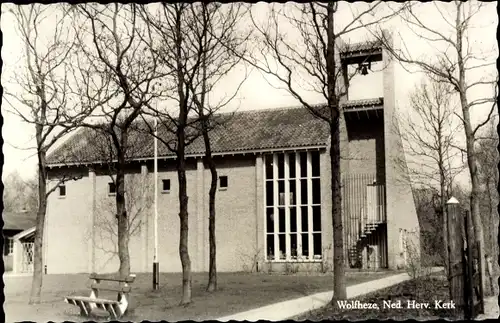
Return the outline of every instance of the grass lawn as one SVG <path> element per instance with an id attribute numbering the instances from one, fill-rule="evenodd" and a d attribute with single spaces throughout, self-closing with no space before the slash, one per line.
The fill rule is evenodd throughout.
<path id="1" fill-rule="evenodd" d="M 358 320 L 379 319 L 409 320 L 407 319 L 424 320 L 443 318 L 454 319 L 454 310 L 435 308 L 435 300 L 441 300 L 445 302 L 449 301 L 448 286 L 448 282 L 442 273 L 441 274 L 420 278 L 410 281 L 406 281 L 400 284 L 390 287 L 356 298 L 362 303 L 376 303 L 379 309 L 340 309 L 336 306 L 329 305 L 323 308 L 302 315 L 296 318 L 296 320 L 350 320 L 354 321 Z M 414 300 L 418 303 L 429 303 L 429 308 L 425 309 L 418 309 L 408 308 L 407 303 Z M 394 303 L 401 301 L 402 309 L 392 308 L 384 308 L 384 301 L 390 301 Z"/>
<path id="2" fill-rule="evenodd" d="M 122 320 L 131 321 L 151 320 L 150 321 L 208 320 L 245 311 L 278 302 L 330 290 L 332 285 L 332 274 L 301 274 L 227 273 L 218 273 L 218 290 L 215 294 L 205 292 L 207 273 L 194 273 L 192 283 L 192 304 L 185 307 L 178 306 L 181 295 L 181 274 L 162 273 L 160 277 L 160 291 L 152 292 L 152 275 L 140 273 L 132 285 L 131 302 L 131 312 Z M 63 298 L 69 295 L 88 296 L 90 283 L 86 274 L 70 274 L 66 275 L 44 275 L 41 304 L 32 306 L 27 305 L 31 283 L 31 276 L 18 277 L 4 276 L 4 284 L 6 322 L 29 321 L 65 321 L 82 322 L 89 319 L 79 316 L 79 309 L 75 306 L 64 303 Z M 375 273 L 347 272 L 347 286 L 352 285 L 397 274 L 398 272 L 385 271 Z M 102 297 L 109 296 L 103 293 Z"/>

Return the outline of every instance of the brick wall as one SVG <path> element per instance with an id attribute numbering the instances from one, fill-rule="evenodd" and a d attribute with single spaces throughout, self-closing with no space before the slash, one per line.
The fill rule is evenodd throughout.
<path id="1" fill-rule="evenodd" d="M 108 185 L 112 180 L 104 169 L 93 171 L 84 168 L 77 170 L 84 178 L 66 183 L 66 197 L 60 198 L 57 190 L 50 196 L 47 217 L 47 257 L 48 273 L 67 273 L 96 271 L 102 273 L 118 271 L 119 265 L 116 248 L 115 196 L 108 193 Z M 219 271 L 239 271 L 258 249 L 257 242 L 257 195 L 255 155 L 248 155 L 243 157 L 225 157 L 216 160 L 219 176 L 228 176 L 228 188 L 224 190 L 218 189 L 216 197 L 216 209 L 217 266 Z M 132 272 L 152 271 L 154 240 L 153 232 L 154 214 L 154 176 L 152 162 L 142 166 L 138 163 L 131 166 L 126 177 L 126 183 L 135 183 L 134 187 L 127 188 L 128 196 L 134 196 L 135 203 L 127 203 L 131 209 L 129 216 L 138 216 L 136 220 L 137 231 L 130 238 L 129 249 Z M 178 251 L 179 231 L 178 181 L 174 163 L 170 161 L 159 161 L 158 188 L 158 254 L 161 272 L 178 272 L 182 270 Z M 189 253 L 193 271 L 208 271 L 208 191 L 210 183 L 210 171 L 204 168 L 200 160 L 190 159 L 188 163 L 186 172 L 189 202 Z M 162 192 L 162 179 L 170 179 L 171 187 L 169 192 Z M 148 201 L 140 201 L 141 186 L 145 188 L 150 196 Z M 62 170 L 50 172 L 53 179 L 62 174 Z M 141 208 L 140 216 L 136 209 L 138 203 Z M 91 193 L 95 187 L 95 195 Z"/>
<path id="2" fill-rule="evenodd" d="M 178 199 L 179 189 L 178 181 L 174 163 L 170 160 L 168 164 L 164 162 L 159 162 L 158 175 L 158 257 L 161 272 L 180 272 L 182 269 L 179 254 L 179 238 L 180 234 L 179 205 Z M 189 228 L 188 245 L 188 250 L 192 266 L 192 270 L 196 271 L 197 266 L 196 255 L 196 226 L 197 222 L 196 213 L 196 161 L 193 159 L 187 161 L 187 168 L 186 172 L 188 201 L 188 224 Z M 152 205 L 148 225 L 147 245 L 147 250 L 148 258 L 146 262 L 148 272 L 152 271 L 153 256 L 154 248 L 153 221 L 154 212 Z M 162 179 L 170 179 L 171 185 L 170 193 L 162 192 Z M 154 186 L 154 171 L 152 165 L 148 165 L 148 181 Z"/>
<path id="3" fill-rule="evenodd" d="M 329 263 L 333 263 L 333 238 L 332 215 L 332 201 L 331 178 L 330 155 L 328 150 L 321 152 L 320 156 L 321 176 L 320 183 L 321 181 L 321 205 L 322 221 L 321 225 L 322 231 L 322 244 L 325 261 Z"/>
<path id="4" fill-rule="evenodd" d="M 85 169 L 73 170 L 73 174 L 79 174 L 84 177 L 76 181 L 70 181 L 66 183 L 66 197 L 60 197 L 58 190 L 54 191 L 49 197 L 47 209 L 45 236 L 45 263 L 47 266 L 47 273 L 80 273 L 88 271 L 89 238 L 88 233 L 88 217 L 91 210 L 89 206 L 88 189 L 90 186 L 90 181 L 88 173 Z M 53 182 L 49 184 L 49 189 L 54 184 Z M 56 171 L 51 174 L 55 175 Z"/>
<path id="5" fill-rule="evenodd" d="M 364 116 L 358 119 L 354 118 L 347 121 L 347 129 L 349 152 L 347 160 L 348 164 L 348 172 L 354 174 L 376 174 L 377 180 L 382 184 L 385 180 L 385 162 L 384 139 L 384 129 L 383 118 L 369 118 Z"/>
<path id="6" fill-rule="evenodd" d="M 104 214 L 111 221 L 115 213 L 112 208 L 106 210 L 105 204 L 114 206 L 114 196 L 109 196 L 108 191 L 109 176 L 102 170 L 91 172 L 86 169 L 79 169 L 83 176 L 80 180 L 67 182 L 67 197 L 58 199 L 57 191 L 50 197 L 47 221 L 47 261 L 49 273 L 88 272 L 112 272 L 117 270 L 119 265 L 113 241 L 103 238 L 98 218 Z M 216 207 L 217 267 L 220 272 L 249 269 L 257 252 L 264 256 L 263 169 L 261 156 L 256 155 L 220 157 L 216 160 L 219 176 L 228 176 L 228 189 L 217 191 Z M 178 250 L 179 232 L 178 181 L 173 160 L 159 162 L 158 189 L 158 252 L 161 272 L 180 272 L 181 268 Z M 189 252 L 193 271 L 207 271 L 209 250 L 208 239 L 208 191 L 210 183 L 210 171 L 203 167 L 201 160 L 189 159 L 186 172 L 189 202 Z M 142 225 L 129 242 L 132 272 L 152 271 L 154 239 L 153 234 L 153 197 L 143 210 Z M 332 243 L 330 169 L 329 150 L 323 150 L 320 156 L 321 169 L 322 233 L 323 248 L 328 248 Z M 390 239 L 398 236 L 398 229 L 412 219 L 410 203 L 394 201 L 398 198 L 408 198 L 404 193 L 388 199 L 392 206 L 388 208 L 390 230 L 397 230 L 389 235 Z M 351 137 L 351 143 L 347 149 L 343 146 L 342 151 L 343 157 L 347 151 L 365 152 L 374 169 L 378 169 L 379 157 L 371 158 L 380 153 L 377 138 L 367 140 L 362 137 Z M 135 177 L 142 179 L 151 190 L 155 187 L 152 161 L 147 164 L 134 163 L 131 167 L 126 178 Z M 170 192 L 161 192 L 163 179 L 171 179 Z M 356 165 L 344 157 L 340 163 L 343 170 Z M 94 227 L 94 237 L 90 240 L 91 232 Z M 402 216 L 400 210 L 406 210 L 407 214 Z M 399 194 L 394 187 L 391 194 Z M 95 186 L 95 202 L 92 192 Z"/>
<path id="7" fill-rule="evenodd" d="M 117 250 L 117 231 L 116 208 L 116 196 L 113 194 L 109 194 L 108 184 L 113 181 L 107 173 L 96 172 L 96 184 L 94 220 L 94 242 L 95 262 L 93 270 L 101 273 L 110 272 L 116 272 L 119 268 L 119 262 Z M 151 215 L 147 208 L 146 201 L 141 194 L 142 185 L 141 174 L 137 171 L 141 168 L 137 167 L 131 173 L 126 175 L 126 194 L 127 216 L 129 217 L 131 234 L 129 244 L 129 253 L 131 261 L 131 268 L 132 272 L 141 271 L 141 256 L 143 253 L 141 241 L 141 231 L 145 229 L 143 223 L 146 217 L 150 217 Z"/>
<path id="8" fill-rule="evenodd" d="M 228 176 L 228 188 L 224 190 L 218 189 L 216 196 L 216 231 L 217 253 L 217 271 L 243 271 L 243 266 L 250 262 L 254 253 L 258 252 L 256 232 L 257 223 L 256 214 L 257 207 L 256 202 L 256 157 L 251 155 L 240 157 L 227 157 L 216 159 L 218 176 Z M 208 270 L 208 257 L 209 253 L 208 238 L 208 192 L 210 185 L 210 172 L 207 168 L 204 172 L 204 181 L 203 200 L 205 219 L 205 224 L 202 230 L 205 238 L 204 251 L 205 270 Z"/>

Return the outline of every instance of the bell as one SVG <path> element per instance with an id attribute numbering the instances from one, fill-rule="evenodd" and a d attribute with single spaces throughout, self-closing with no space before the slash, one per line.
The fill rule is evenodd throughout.
<path id="1" fill-rule="evenodd" d="M 361 75 L 368 75 L 368 69 L 371 69 L 371 63 L 369 60 L 368 62 L 360 63 L 358 68 L 360 71 Z"/>

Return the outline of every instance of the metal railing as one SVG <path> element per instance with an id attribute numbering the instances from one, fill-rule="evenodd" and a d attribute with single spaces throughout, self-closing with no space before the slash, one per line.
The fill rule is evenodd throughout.
<path id="1" fill-rule="evenodd" d="M 355 247 L 359 239 L 364 238 L 368 232 L 366 230 L 379 224 L 386 222 L 385 193 L 385 185 L 377 183 L 375 174 L 345 174 L 342 179 L 343 220 L 344 228 L 344 240 L 346 247 L 346 256 L 349 249 Z"/>

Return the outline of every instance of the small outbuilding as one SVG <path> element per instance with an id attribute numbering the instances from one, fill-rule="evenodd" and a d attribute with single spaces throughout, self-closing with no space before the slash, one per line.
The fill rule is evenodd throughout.
<path id="1" fill-rule="evenodd" d="M 4 211 L 2 214 L 4 224 L 2 232 L 4 240 L 3 257 L 5 272 L 13 271 L 14 267 L 15 241 L 17 237 L 22 237 L 22 241 L 27 241 L 31 239 L 33 243 L 34 229 L 36 221 L 36 214 L 25 210 L 18 212 L 12 212 Z M 30 230 L 33 230 L 30 236 L 26 232 Z M 18 247 L 22 248 L 23 246 Z"/>
<path id="2" fill-rule="evenodd" d="M 36 227 L 32 227 L 19 233 L 13 237 L 14 244 L 13 249 L 13 273 L 29 273 L 33 272 L 34 246 L 34 240 L 36 229 Z"/>

